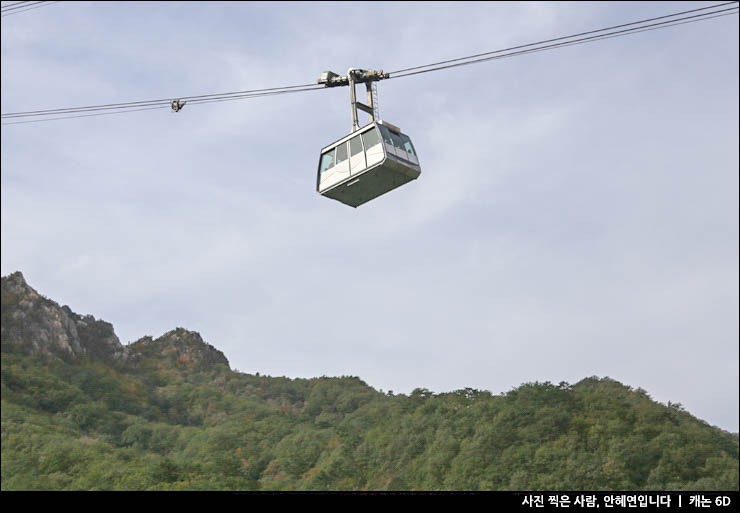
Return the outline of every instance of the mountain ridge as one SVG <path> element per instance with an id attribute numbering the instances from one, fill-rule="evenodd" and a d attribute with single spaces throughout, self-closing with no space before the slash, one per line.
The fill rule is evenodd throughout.
<path id="1" fill-rule="evenodd" d="M 526 383 L 502 395 L 470 388 L 438 394 L 419 388 L 407 395 L 379 392 L 357 377 L 286 378 L 245 374 L 231 370 L 226 356 L 195 332 L 178 327 L 156 338 L 146 336 L 123 347 L 109 322 L 81 315 L 38 294 L 18 271 L 2 279 L 2 490 L 633 490 L 738 490 L 739 438 L 690 415 L 678 404 L 663 405 L 652 400 L 645 390 L 632 388 L 609 378 L 587 377 L 575 384 Z"/>
<path id="2" fill-rule="evenodd" d="M 43 296 L 29 285 L 19 270 L 2 278 L 2 291 L 3 305 L 12 306 L 12 311 L 3 312 L 2 335 L 3 344 L 15 345 L 31 354 L 37 354 L 69 360 L 85 357 L 118 363 L 136 362 L 144 358 L 156 355 L 173 359 L 182 369 L 213 365 L 230 365 L 223 353 L 203 340 L 199 333 L 179 327 L 169 331 L 156 338 L 145 336 L 127 345 L 122 344 L 116 335 L 112 324 L 88 314 L 83 316 L 74 312 L 66 305 L 61 306 L 54 301 Z"/>

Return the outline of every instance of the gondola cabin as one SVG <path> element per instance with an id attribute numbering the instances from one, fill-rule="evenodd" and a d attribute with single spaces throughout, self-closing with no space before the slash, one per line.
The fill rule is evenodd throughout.
<path id="1" fill-rule="evenodd" d="M 367 125 L 322 149 L 319 164 L 317 182 L 317 191 L 324 196 L 331 198 L 353 207 L 357 207 L 418 177 L 421 171 L 417 154 L 409 137 L 401 132 L 399 128 L 380 120 Z"/>

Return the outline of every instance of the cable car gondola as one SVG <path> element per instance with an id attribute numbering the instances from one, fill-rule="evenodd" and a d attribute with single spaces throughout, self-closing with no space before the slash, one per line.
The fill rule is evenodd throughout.
<path id="1" fill-rule="evenodd" d="M 322 149 L 319 161 L 317 177 L 317 191 L 322 195 L 353 207 L 361 205 L 419 177 L 421 170 L 417 153 L 409 137 L 394 125 L 376 118 L 377 110 L 373 99 L 372 82 L 389 76 L 380 72 L 350 69 L 346 78 L 326 71 L 318 81 L 328 86 L 350 85 L 354 131 Z M 356 101 L 354 85 L 358 81 L 367 85 L 369 106 Z M 360 128 L 358 124 L 357 109 L 365 111 L 371 116 L 371 122 Z"/>
<path id="2" fill-rule="evenodd" d="M 418 158 L 410 138 L 393 125 L 382 121 L 376 121 L 369 124 L 321 150 L 317 181 L 317 189 L 320 194 L 354 207 L 358 206 L 417 178 L 421 171 Z"/>

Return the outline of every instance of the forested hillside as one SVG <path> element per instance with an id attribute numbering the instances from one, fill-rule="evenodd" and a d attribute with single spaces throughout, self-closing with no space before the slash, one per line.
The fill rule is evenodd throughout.
<path id="1" fill-rule="evenodd" d="M 589 377 L 575 384 L 527 383 L 499 396 L 472 388 L 437 395 L 420 388 L 407 395 L 382 394 L 356 377 L 293 379 L 232 372 L 225 356 L 194 332 L 178 328 L 156 339 L 147 337 L 127 346 L 120 345 L 111 325 L 90 316 L 80 316 L 42 296 L 28 286 L 19 272 L 2 279 L 2 490 L 669 490 L 738 490 L 738 436 L 708 425 L 677 406 L 656 403 L 641 388 L 636 390 L 608 378 Z"/>

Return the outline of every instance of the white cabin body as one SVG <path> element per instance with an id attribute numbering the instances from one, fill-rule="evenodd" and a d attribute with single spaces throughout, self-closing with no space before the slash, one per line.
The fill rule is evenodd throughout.
<path id="1" fill-rule="evenodd" d="M 322 149 L 319 164 L 317 180 L 317 191 L 323 195 L 351 206 L 356 207 L 406 183 L 417 178 L 421 172 L 418 157 L 410 139 L 396 127 L 387 122 L 379 121 L 367 125 Z"/>

